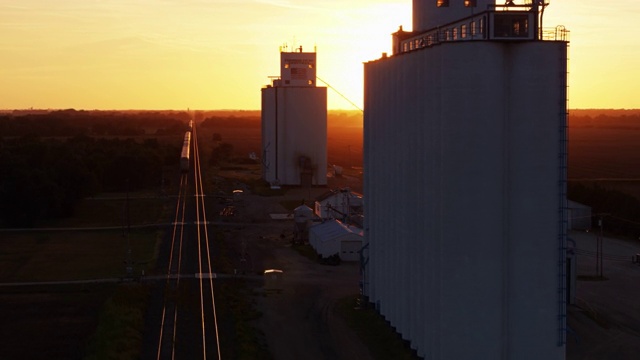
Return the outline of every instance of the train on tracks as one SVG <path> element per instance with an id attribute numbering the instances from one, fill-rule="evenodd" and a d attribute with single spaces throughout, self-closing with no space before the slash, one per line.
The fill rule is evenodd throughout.
<path id="1" fill-rule="evenodd" d="M 190 161 L 190 149 L 191 137 L 191 133 L 192 132 L 188 131 L 185 134 L 181 153 L 180 164 L 180 169 L 182 173 L 186 173 L 189 171 Z"/>

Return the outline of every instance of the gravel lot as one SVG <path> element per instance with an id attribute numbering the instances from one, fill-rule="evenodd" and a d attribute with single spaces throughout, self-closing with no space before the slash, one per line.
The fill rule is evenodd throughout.
<path id="1" fill-rule="evenodd" d="M 605 255 L 603 262 L 603 272 L 606 280 L 598 281 L 578 280 L 576 292 L 577 302 L 568 308 L 568 324 L 571 330 L 567 337 L 567 360 L 599 359 L 632 360 L 640 358 L 640 265 L 631 263 L 631 256 L 640 252 L 640 243 L 611 238 L 604 238 L 603 251 Z M 596 250 L 596 237 L 595 233 L 573 232 L 569 236 L 576 241 L 577 249 L 593 252 Z M 596 274 L 596 258 L 588 253 L 578 256 L 578 276 L 585 278 Z"/>
<path id="2" fill-rule="evenodd" d="M 333 310 L 338 300 L 359 293 L 359 263 L 343 263 L 337 266 L 322 265 L 308 259 L 291 247 L 292 220 L 272 220 L 269 214 L 280 214 L 288 212 L 280 203 L 284 201 L 291 201 L 314 198 L 332 188 L 356 185 L 360 184 L 356 178 L 342 178 L 330 178 L 328 188 L 289 189 L 284 196 L 270 197 L 255 196 L 246 192 L 235 217 L 228 220 L 234 222 L 227 234 L 227 240 L 235 250 L 235 265 L 239 272 L 255 275 L 266 269 L 278 269 L 283 271 L 281 291 L 265 291 L 261 286 L 254 289 L 256 306 L 263 315 L 254 325 L 263 332 L 271 355 L 277 360 L 301 359 L 372 359 L 367 348 L 363 345 L 358 337 Z M 314 206 L 307 201 L 307 206 Z"/>

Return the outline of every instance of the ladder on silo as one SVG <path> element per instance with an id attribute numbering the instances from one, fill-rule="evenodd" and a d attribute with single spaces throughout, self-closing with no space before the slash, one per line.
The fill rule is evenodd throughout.
<path id="1" fill-rule="evenodd" d="M 559 101 L 560 109 L 564 109 L 559 114 L 559 122 L 558 126 L 559 136 L 558 163 L 558 172 L 559 176 L 558 185 L 559 194 L 558 213 L 558 310 L 558 346 L 562 346 L 566 344 L 567 318 L 566 308 L 567 298 L 567 277 L 566 262 L 567 242 L 566 240 L 568 228 L 567 184 L 568 156 L 567 151 L 568 143 L 567 134 L 569 110 L 569 86 L 568 82 L 569 72 L 569 44 L 564 27 L 558 27 L 557 31 L 560 31 L 564 35 L 562 40 L 566 42 L 566 50 L 560 58 L 560 70 L 558 76 L 560 76 L 562 85 L 561 94 Z"/>

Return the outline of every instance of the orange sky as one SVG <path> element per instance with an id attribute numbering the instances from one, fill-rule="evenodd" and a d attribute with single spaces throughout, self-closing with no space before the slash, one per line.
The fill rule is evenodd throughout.
<path id="1" fill-rule="evenodd" d="M 302 45 L 307 52 L 317 48 L 318 75 L 358 105 L 362 106 L 362 62 L 378 58 L 382 52 L 390 52 L 390 34 L 400 26 L 411 29 L 411 0 L 394 1 L 326 0 L 319 3 L 295 0 L 0 0 L 0 109 L 27 108 L 130 109 L 260 109 L 260 88 L 269 82 L 267 76 L 279 74 L 279 46 L 286 44 L 291 48 Z M 570 59 L 570 108 L 640 108 L 640 72 L 636 69 L 640 58 L 640 40 L 633 25 L 640 19 L 640 1 L 552 0 L 545 13 L 544 25 L 549 28 L 562 23 L 571 31 Z M 330 90 L 329 109 L 353 109 L 352 105 Z"/>

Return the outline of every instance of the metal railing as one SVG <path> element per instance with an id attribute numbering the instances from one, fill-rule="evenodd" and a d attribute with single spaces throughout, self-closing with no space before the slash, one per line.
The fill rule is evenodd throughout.
<path id="1" fill-rule="evenodd" d="M 427 31 L 405 39 L 401 40 L 398 49 L 393 50 L 399 53 L 404 53 L 436 45 L 447 42 L 470 41 L 503 40 L 530 41 L 558 41 L 569 42 L 570 31 L 561 25 L 553 28 L 541 28 L 537 30 L 537 34 L 529 37 L 511 37 L 499 38 L 490 35 L 489 29 L 493 26 L 489 23 L 490 17 L 486 12 L 449 25 Z"/>
<path id="2" fill-rule="evenodd" d="M 566 29 L 563 25 L 559 25 L 554 28 L 542 28 L 541 33 L 540 40 L 547 41 L 562 41 L 569 42 L 570 31 Z"/>

